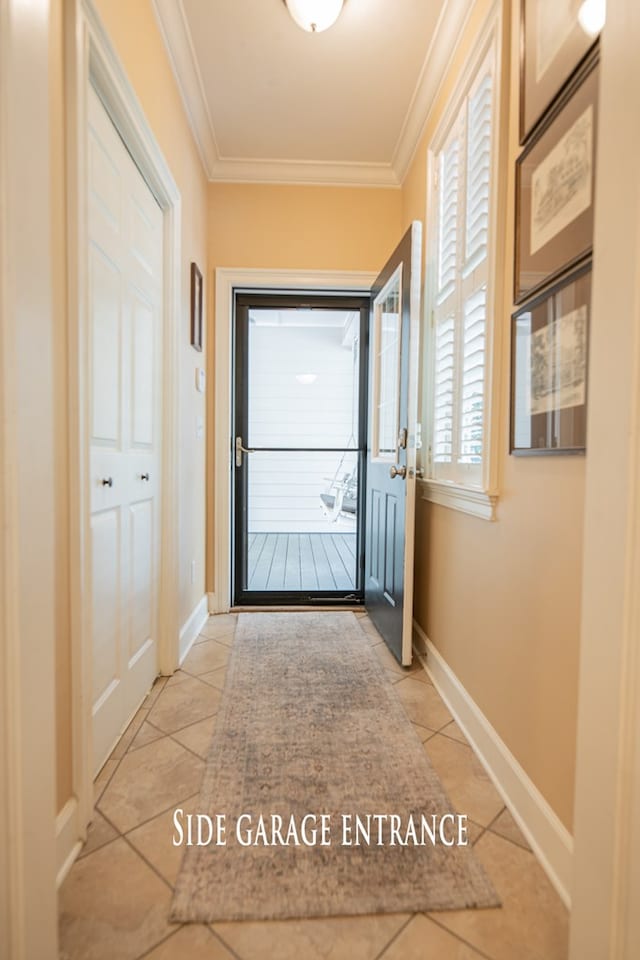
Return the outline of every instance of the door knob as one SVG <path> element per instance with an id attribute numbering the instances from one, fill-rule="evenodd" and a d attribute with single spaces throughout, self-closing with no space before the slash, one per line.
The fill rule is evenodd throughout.
<path id="1" fill-rule="evenodd" d="M 150 480 L 150 476 L 148 472 L 146 473 L 141 474 L 140 479 L 147 482 Z"/>
<path id="2" fill-rule="evenodd" d="M 392 465 L 390 468 L 389 474 L 392 479 L 397 477 L 404 478 L 406 477 L 407 470 L 406 466 Z"/>
<path id="3" fill-rule="evenodd" d="M 112 487 L 113 485 L 113 480 L 112 476 L 107 478 L 103 478 L 102 481 L 102 486 L 105 487 Z"/>

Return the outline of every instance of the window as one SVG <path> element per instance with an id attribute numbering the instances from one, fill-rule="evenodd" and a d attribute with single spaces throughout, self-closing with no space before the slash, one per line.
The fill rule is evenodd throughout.
<path id="1" fill-rule="evenodd" d="M 457 95 L 431 151 L 432 188 L 430 250 L 432 340 L 431 345 L 431 426 L 429 475 L 432 481 L 485 491 L 488 487 L 488 409 L 491 333 L 489 325 L 492 296 L 492 209 L 496 162 L 494 157 L 495 95 L 495 55 L 493 42 L 476 70 Z M 461 508 L 468 509 L 468 495 Z"/>

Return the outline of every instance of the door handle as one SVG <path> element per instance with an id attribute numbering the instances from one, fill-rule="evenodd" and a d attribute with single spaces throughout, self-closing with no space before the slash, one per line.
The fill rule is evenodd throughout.
<path id="1" fill-rule="evenodd" d="M 243 445 L 241 436 L 237 436 L 235 442 L 235 459 L 236 467 L 242 467 L 243 461 L 243 454 L 249 454 L 255 451 L 250 448 L 245 448 Z"/>
<path id="2" fill-rule="evenodd" d="M 150 480 L 150 476 L 148 472 L 140 474 L 140 478 L 142 481 L 149 482 Z"/>
<path id="3" fill-rule="evenodd" d="M 390 468 L 389 474 L 392 479 L 398 477 L 405 479 L 407 472 L 406 466 L 392 465 Z"/>
<path id="4" fill-rule="evenodd" d="M 113 480 L 112 476 L 107 478 L 103 478 L 101 482 L 102 486 L 105 487 L 113 487 Z"/>

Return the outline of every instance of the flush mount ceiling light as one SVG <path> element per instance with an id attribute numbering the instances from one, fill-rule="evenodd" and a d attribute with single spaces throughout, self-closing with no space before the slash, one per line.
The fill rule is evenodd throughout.
<path id="1" fill-rule="evenodd" d="M 595 38 L 601 31 L 605 25 L 606 17 L 606 0 L 584 0 L 578 12 L 578 19 L 583 30 L 591 37 Z"/>
<path id="2" fill-rule="evenodd" d="M 344 0 L 283 0 L 294 21 L 305 31 L 314 33 L 326 30 L 336 22 L 344 4 Z"/>
<path id="3" fill-rule="evenodd" d="M 304 374 L 297 374 L 295 378 L 298 382 L 302 384 L 307 385 L 311 384 L 315 382 L 317 378 L 317 374 L 309 373 Z"/>

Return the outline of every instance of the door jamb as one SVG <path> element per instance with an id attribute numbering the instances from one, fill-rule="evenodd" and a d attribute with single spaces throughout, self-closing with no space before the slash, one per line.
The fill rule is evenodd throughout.
<path id="1" fill-rule="evenodd" d="M 56 502 L 54 428 L 56 316 L 52 297 L 50 137 L 51 105 L 47 95 L 51 79 L 49 59 L 52 22 L 48 3 L 29 4 L 8 0 L 0 4 L 0 529 L 0 763 L 0 955 L 17 960 L 51 960 L 58 955 L 54 833 L 55 773 L 55 520 Z"/>
<path id="2" fill-rule="evenodd" d="M 231 525 L 232 383 L 232 341 L 234 294 L 237 290 L 263 291 L 269 293 L 291 291 L 326 292 L 368 294 L 377 274 L 370 272 L 284 270 L 280 269 L 217 268 L 216 272 L 215 331 L 215 383 L 208 420 L 214 426 L 214 465 L 210 482 L 214 485 L 213 529 L 209 526 L 209 542 L 213 542 L 213 550 L 209 552 L 209 560 L 213 565 L 213 573 L 207 577 L 214 590 L 209 595 L 209 613 L 229 612 L 231 602 Z"/>
<path id="3" fill-rule="evenodd" d="M 96 10 L 92 0 L 75 0 L 65 24 L 67 140 L 69 325 L 68 329 L 70 509 L 70 593 L 71 615 L 73 793 L 76 849 L 84 838 L 93 807 L 91 720 L 91 592 L 89 456 L 87 437 L 89 415 L 87 317 L 88 272 L 86 256 L 88 233 L 87 103 L 90 83 L 94 86 L 117 129 L 163 211 L 163 256 L 162 409 L 160 535 L 160 569 L 158 597 L 158 672 L 169 675 L 178 665 L 179 637 L 177 548 L 178 544 L 178 340 L 181 298 L 181 197 L 170 170 Z M 70 854 L 67 869 L 71 866 L 77 849 Z"/>

